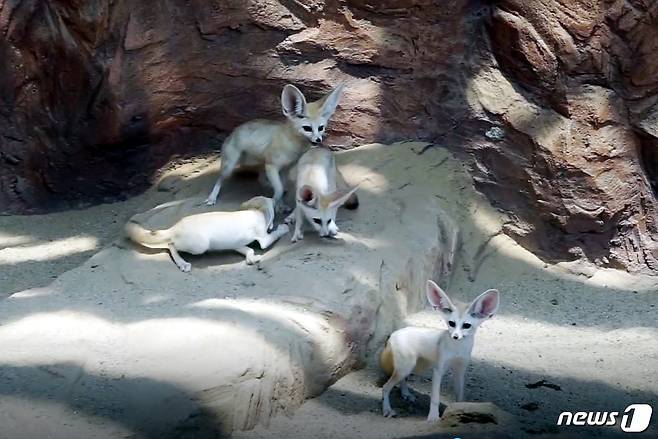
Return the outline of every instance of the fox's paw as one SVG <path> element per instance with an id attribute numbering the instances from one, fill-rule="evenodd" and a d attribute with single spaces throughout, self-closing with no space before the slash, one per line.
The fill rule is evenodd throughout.
<path id="1" fill-rule="evenodd" d="M 247 265 L 252 265 L 257 263 L 261 261 L 262 257 L 263 256 L 257 255 L 252 255 L 254 256 L 250 256 L 246 257 L 246 261 Z"/>
<path id="2" fill-rule="evenodd" d="M 401 395 L 402 399 L 410 403 L 415 403 L 416 401 L 416 396 L 411 393 L 412 392 L 406 392 L 408 393 L 404 393 Z"/>
<path id="3" fill-rule="evenodd" d="M 192 263 L 186 262 L 179 264 L 178 267 L 181 271 L 186 273 L 191 271 L 191 264 Z"/>
<path id="4" fill-rule="evenodd" d="M 290 227 L 286 224 L 282 224 L 278 225 L 275 231 L 275 233 L 277 233 L 282 235 L 286 234 L 290 231 Z"/>
<path id="5" fill-rule="evenodd" d="M 215 205 L 217 200 L 216 199 L 208 198 L 205 200 L 205 204 L 208 206 L 212 206 Z"/>
<path id="6" fill-rule="evenodd" d="M 429 413 L 427 418 L 427 422 L 435 422 L 440 421 L 440 416 L 438 412 L 438 411 L 435 413 L 431 412 Z"/>
<path id="7" fill-rule="evenodd" d="M 297 232 L 299 233 L 295 233 L 291 239 L 292 243 L 302 240 L 304 235 L 303 234 L 302 232 Z"/>
<path id="8" fill-rule="evenodd" d="M 389 407 L 390 408 L 384 408 L 383 411 L 383 416 L 389 418 L 395 417 L 397 414 L 393 409 Z"/>

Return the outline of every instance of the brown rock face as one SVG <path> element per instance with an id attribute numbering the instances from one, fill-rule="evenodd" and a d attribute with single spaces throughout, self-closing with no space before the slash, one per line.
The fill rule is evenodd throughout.
<path id="1" fill-rule="evenodd" d="M 342 148 L 365 142 L 419 138 L 445 144 L 471 158 L 476 185 L 500 207 L 513 213 L 508 229 L 524 244 L 550 257 L 586 257 L 598 263 L 638 271 L 658 270 L 656 208 L 658 173 L 658 5 L 650 0 L 605 1 L 501 0 L 493 3 L 467 0 L 385 0 L 145 1 L 110 0 L 68 1 L 0 0 L 0 200 L 2 211 L 33 212 L 102 200 L 139 190 L 171 156 L 219 147 L 219 139 L 241 122 L 258 117 L 280 117 L 279 94 L 284 83 L 295 83 L 313 100 L 340 81 L 348 81 L 345 96 L 332 123 L 329 143 Z"/>
<path id="2" fill-rule="evenodd" d="M 657 124 L 658 60 L 657 43 L 658 3 L 646 1 L 583 1 L 573 2 L 504 0 L 492 7 L 487 29 L 490 39 L 490 56 L 485 62 L 481 58 L 475 82 L 481 108 L 510 133 L 505 142 L 487 145 L 475 151 L 478 186 L 518 217 L 508 228 L 520 241 L 549 255 L 585 256 L 599 264 L 641 271 L 658 270 L 658 226 L 656 219 L 658 128 Z M 506 162 L 514 171 L 502 171 Z"/>

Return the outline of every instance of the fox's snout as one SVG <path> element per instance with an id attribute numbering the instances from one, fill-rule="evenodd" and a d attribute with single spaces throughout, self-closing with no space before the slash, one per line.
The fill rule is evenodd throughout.
<path id="1" fill-rule="evenodd" d="M 459 328 L 451 332 L 451 338 L 455 340 L 460 340 L 465 337 L 465 335 Z"/>
<path id="2" fill-rule="evenodd" d="M 320 137 L 318 137 L 311 141 L 311 143 L 315 146 L 320 145 L 322 142 L 322 138 Z"/>

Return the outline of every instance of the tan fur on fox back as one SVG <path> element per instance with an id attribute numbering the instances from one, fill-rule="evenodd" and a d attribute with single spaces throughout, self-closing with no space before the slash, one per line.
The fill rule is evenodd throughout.
<path id="1" fill-rule="evenodd" d="M 264 215 L 266 222 L 268 228 L 272 228 L 275 214 L 274 209 L 274 205 L 272 199 L 262 196 L 256 196 L 247 201 L 242 203 L 240 207 L 243 210 L 258 210 Z"/>

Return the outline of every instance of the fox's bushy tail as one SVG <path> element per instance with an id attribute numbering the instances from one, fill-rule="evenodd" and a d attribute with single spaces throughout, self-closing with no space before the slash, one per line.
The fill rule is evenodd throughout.
<path id="1" fill-rule="evenodd" d="M 136 221 L 132 219 L 125 224 L 124 230 L 127 236 L 133 241 L 146 247 L 155 248 L 167 248 L 171 238 L 171 233 L 168 229 L 164 230 L 150 230 L 145 228 Z"/>
<path id="2" fill-rule="evenodd" d="M 388 376 L 392 375 L 395 369 L 394 358 L 392 350 L 390 346 L 389 339 L 386 340 L 385 346 L 381 353 L 380 352 L 379 364 L 381 368 Z"/>
<path id="3" fill-rule="evenodd" d="M 273 228 L 273 223 L 275 215 L 274 204 L 272 199 L 262 196 L 257 196 L 241 204 L 241 209 L 249 210 L 250 209 L 260 210 L 264 214 L 267 227 L 267 231 L 270 232 Z"/>

